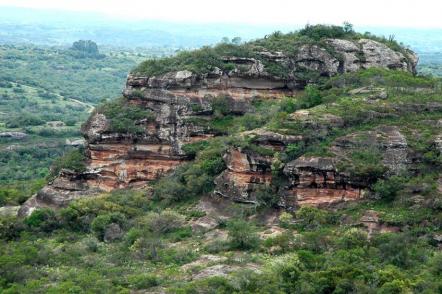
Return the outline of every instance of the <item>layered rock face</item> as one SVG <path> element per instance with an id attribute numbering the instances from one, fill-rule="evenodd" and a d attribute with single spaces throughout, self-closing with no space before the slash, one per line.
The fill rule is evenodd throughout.
<path id="1" fill-rule="evenodd" d="M 215 181 L 216 185 L 215 194 L 241 202 L 250 203 L 258 203 L 257 194 L 262 192 L 267 193 L 277 193 L 280 199 L 279 205 L 288 209 L 306 205 L 313 206 L 328 206 L 343 202 L 357 200 L 364 197 L 366 188 L 370 185 L 370 179 L 351 174 L 341 167 L 351 158 L 353 152 L 372 150 L 382 155 L 378 164 L 385 168 L 385 175 L 391 175 L 400 174 L 410 162 L 407 143 L 405 138 L 396 126 L 382 126 L 370 131 L 358 132 L 338 138 L 333 142 L 329 150 L 333 157 L 307 156 L 302 156 L 285 164 L 282 169 L 283 175 L 277 176 L 285 179 L 286 184 L 279 187 L 278 191 L 265 191 L 265 187 L 269 187 L 274 179 L 271 172 L 272 166 L 277 169 L 281 168 L 273 157 L 260 155 L 253 151 L 234 148 L 229 150 L 224 157 L 227 168 Z M 273 146 L 273 150 L 283 151 L 288 144 L 297 143 L 304 139 L 300 136 L 287 136 L 263 130 L 256 130 L 245 134 L 255 134 L 254 143 L 260 146 Z"/>
<path id="2" fill-rule="evenodd" d="M 176 71 L 154 76 L 147 76 L 141 73 L 130 74 L 123 92 L 126 102 L 141 108 L 150 110 L 155 116 L 152 120 L 140 120 L 135 123 L 144 130 L 136 134 L 112 132 L 109 127 L 111 121 L 102 113 L 93 113 L 82 131 L 86 140 L 87 170 L 82 173 L 62 172 L 58 178 L 25 203 L 20 214 L 27 214 L 35 207 L 57 207 L 66 205 L 72 199 L 94 195 L 102 191 L 110 191 L 117 188 L 136 187 L 143 186 L 169 172 L 187 159 L 182 149 L 183 145 L 219 135 L 219 132 L 200 122 L 209 122 L 213 117 L 216 102 L 219 97 L 223 97 L 225 111 L 233 115 L 241 115 L 252 110 L 251 103 L 254 98 L 273 99 L 296 95 L 296 91 L 311 81 L 305 76 L 305 72 L 313 72 L 321 76 L 329 76 L 371 67 L 380 67 L 404 70 L 414 72 L 417 60 L 413 52 L 402 53 L 394 51 L 383 44 L 370 40 L 352 41 L 332 39 L 326 41 L 327 46 L 311 45 L 303 45 L 295 50 L 296 54 L 288 56 L 281 52 L 260 51 L 256 53 L 259 58 L 223 57 L 225 63 L 234 67 L 226 72 L 215 67 L 211 72 L 199 74 L 186 70 Z M 217 178 L 217 194 L 248 202 L 254 185 L 270 182 L 272 158 L 232 149 L 225 157 L 229 169 Z M 283 150 L 288 144 L 301 140 L 295 136 L 289 137 L 274 133 L 261 132 L 256 139 L 257 144 L 276 150 Z M 275 66 L 284 69 L 284 78 L 271 72 Z M 345 197 L 355 198 L 360 192 L 356 190 L 347 193 Z M 327 178 L 322 185 L 328 188 L 333 180 Z"/>
<path id="3" fill-rule="evenodd" d="M 364 195 L 361 187 L 351 185 L 348 176 L 337 171 L 335 158 L 319 157 L 305 157 L 303 156 L 287 164 L 284 169 L 284 173 L 291 181 L 284 192 L 283 203 L 285 207 L 293 207 L 305 205 L 319 206 L 360 199 Z"/>
<path id="4" fill-rule="evenodd" d="M 235 201 L 250 203 L 256 203 L 256 192 L 262 188 L 271 184 L 272 178 L 271 168 L 275 159 L 271 156 L 265 156 L 249 150 L 243 150 L 240 148 L 232 148 L 225 154 L 224 159 L 227 169 L 215 179 L 216 188 L 214 192 L 217 195 L 233 199 Z M 299 142 L 302 138 L 298 136 L 289 136 L 259 129 L 253 131 L 245 132 L 243 136 L 253 136 L 253 144 L 270 149 L 274 151 L 283 151 L 287 145 L 292 143 Z"/>
<path id="5" fill-rule="evenodd" d="M 370 131 L 353 133 L 346 136 L 337 138 L 333 143 L 330 150 L 334 157 L 314 157 L 303 156 L 286 164 L 284 168 L 284 174 L 290 179 L 290 183 L 284 192 L 285 206 L 289 207 L 306 205 L 321 206 L 359 199 L 364 196 L 364 189 L 368 187 L 370 183 L 370 179 L 363 177 L 353 175 L 341 167 L 351 157 L 353 152 L 372 150 L 379 152 L 382 158 L 380 160 L 379 165 L 384 166 L 386 175 L 400 174 L 400 172 L 406 169 L 406 165 L 409 164 L 407 142 L 405 138 L 396 126 L 383 126 Z"/>

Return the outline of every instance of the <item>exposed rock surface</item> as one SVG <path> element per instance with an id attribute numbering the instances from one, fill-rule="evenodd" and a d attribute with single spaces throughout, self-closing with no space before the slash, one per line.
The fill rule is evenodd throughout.
<path id="1" fill-rule="evenodd" d="M 37 193 L 27 200 L 20 208 L 17 215 L 24 216 L 29 215 L 37 208 L 42 208 L 46 207 L 51 208 L 57 208 L 66 206 L 70 201 L 84 197 L 90 197 L 99 194 L 100 190 L 96 188 L 93 188 L 88 185 L 88 177 L 85 173 L 79 175 L 71 171 L 66 170 L 62 170 L 59 176 L 55 180 L 44 187 Z"/>
<path id="2" fill-rule="evenodd" d="M 231 89 L 230 95 L 235 97 L 272 94 L 270 90 L 302 88 L 310 80 L 304 76 L 305 72 L 314 72 L 322 76 L 333 76 L 339 73 L 350 72 L 373 67 L 381 67 L 391 69 L 398 69 L 415 73 L 418 57 L 411 51 L 398 52 L 379 42 L 367 39 L 355 41 L 336 39 L 328 39 L 326 42 L 328 46 L 322 46 L 315 44 L 304 44 L 297 48 L 295 56 L 288 56 L 281 52 L 272 52 L 266 51 L 258 52 L 259 58 L 231 57 L 225 57 L 223 62 L 236 65 L 233 69 L 225 72 L 217 68 L 208 73 L 196 74 L 187 70 L 172 72 L 156 76 L 149 77 L 142 74 L 134 74 L 129 76 L 126 94 L 130 92 L 132 88 L 159 88 L 168 89 L 178 93 L 187 92 L 192 95 L 202 97 L 208 94 L 216 95 L 216 91 Z M 271 74 L 265 64 L 273 64 L 273 66 L 283 66 L 289 78 L 282 78 Z"/>
<path id="3" fill-rule="evenodd" d="M 363 68 L 376 67 L 415 71 L 417 59 L 412 51 L 404 53 L 397 52 L 378 42 L 370 40 L 351 41 L 349 40 L 327 40 L 328 46 L 311 45 L 305 44 L 296 49 L 295 54 L 288 56 L 281 52 L 262 51 L 257 53 L 256 58 L 235 57 L 224 57 L 224 62 L 234 67 L 226 72 L 216 68 L 207 73 L 199 74 L 186 70 L 179 70 L 155 76 L 147 76 L 141 73 L 133 73 L 129 75 L 123 92 L 126 102 L 151 111 L 155 115 L 152 120 L 140 120 L 135 123 L 143 129 L 142 133 L 133 134 L 111 132 L 110 119 L 100 112 L 94 112 L 82 130 L 86 140 L 87 168 L 85 172 L 78 174 L 65 172 L 25 203 L 20 212 L 22 215 L 30 213 L 35 207 L 58 207 L 63 206 L 73 199 L 94 195 L 102 191 L 108 191 L 118 188 L 143 186 L 169 172 L 187 159 L 182 148 L 184 144 L 198 141 L 220 134 L 206 125 L 202 125 L 195 121 L 210 121 L 215 111 L 214 101 L 219 97 L 223 97 L 228 112 L 233 115 L 241 115 L 252 110 L 250 102 L 256 97 L 275 99 L 291 95 L 310 81 L 303 75 L 307 72 L 313 72 L 321 76 L 332 76 L 339 73 L 356 71 Z M 229 168 L 217 178 L 216 193 L 244 202 L 254 202 L 253 196 L 249 194 L 257 186 L 270 183 L 272 158 L 240 150 L 232 150 L 224 157 Z M 275 150 L 281 151 L 289 144 L 302 140 L 301 136 L 288 136 L 257 129 L 254 133 L 256 144 Z M 322 122 L 317 125 L 317 133 L 327 132 L 329 128 L 342 126 L 343 122 L 341 118 L 331 115 L 325 115 Z M 287 76 L 282 78 L 272 73 L 271 67 L 283 67 Z M 310 120 L 307 113 L 305 124 L 315 124 L 315 120 Z"/>
<path id="4" fill-rule="evenodd" d="M 305 157 L 303 156 L 285 165 L 284 174 L 291 180 L 287 190 L 283 198 L 284 206 L 289 207 L 307 205 L 311 205 L 316 206 L 333 204 L 339 202 L 352 200 L 356 200 L 362 197 L 362 189 L 349 185 L 349 181 L 347 176 L 338 172 L 336 168 L 336 162 L 334 158 L 320 157 Z"/>
<path id="5" fill-rule="evenodd" d="M 366 188 L 371 184 L 367 178 L 361 178 L 352 175 L 344 170 L 340 170 L 340 166 L 346 165 L 353 152 L 372 150 L 378 152 L 381 156 L 379 164 L 385 167 L 386 175 L 400 174 L 410 163 L 406 139 L 396 126 L 381 126 L 369 131 L 357 132 L 338 138 L 331 144 L 330 152 L 334 155 L 330 157 L 310 156 L 302 156 L 286 164 L 283 168 L 283 174 L 288 183 L 278 191 L 271 192 L 278 193 L 280 198 L 280 205 L 289 209 L 304 205 L 321 206 L 333 205 L 341 202 L 357 200 L 364 197 Z M 216 185 L 215 194 L 240 202 L 257 203 L 257 193 L 270 193 L 263 188 L 271 184 L 273 179 L 271 169 L 276 159 L 272 157 L 259 155 L 255 152 L 238 148 L 232 148 L 224 156 L 227 168 L 215 181 Z M 273 150 L 283 151 L 288 144 L 298 142 L 303 138 L 296 136 L 286 136 L 262 130 L 246 133 L 255 135 L 253 143 L 268 147 L 270 142 L 276 146 Z M 310 128 L 321 130 L 322 120 L 338 126 L 342 123 L 338 117 L 333 117 L 311 119 Z M 294 116 L 301 116 L 304 121 L 310 121 L 309 112 L 295 112 Z"/>
<path id="6" fill-rule="evenodd" d="M 106 228 L 104 234 L 104 238 L 103 238 L 105 242 L 112 242 L 119 239 L 123 237 L 124 233 L 124 232 L 119 225 L 115 223 L 110 223 Z"/>
<path id="7" fill-rule="evenodd" d="M 215 179 L 216 188 L 214 193 L 220 196 L 230 198 L 235 201 L 249 203 L 256 203 L 256 198 L 251 194 L 264 185 L 269 185 L 271 181 L 271 163 L 273 158 L 269 156 L 264 156 L 251 152 L 244 151 L 240 149 L 232 148 L 225 154 L 224 159 L 228 168 Z"/>
<path id="8" fill-rule="evenodd" d="M 379 233 L 398 232 L 400 228 L 398 227 L 392 226 L 388 226 L 384 224 L 381 223 L 379 217 L 379 213 L 375 211 L 371 210 L 367 210 L 361 218 L 360 223 L 365 227 L 368 232 L 368 237 L 371 238 L 374 234 Z"/>
<path id="9" fill-rule="evenodd" d="M 249 270 L 252 270 L 256 272 L 260 272 L 259 267 L 258 265 L 252 263 L 248 263 L 240 266 L 238 265 L 222 264 L 218 264 L 208 267 L 197 273 L 192 276 L 192 279 L 195 280 L 211 277 L 227 277 L 230 273 L 241 270 L 245 268 Z"/>
<path id="10" fill-rule="evenodd" d="M 12 216 L 17 216 L 18 212 L 20 208 L 20 206 L 2 206 L 4 207 L 0 207 L 0 216 L 9 216 L 14 217 Z"/>
<path id="11" fill-rule="evenodd" d="M 339 138 L 335 141 L 331 149 L 337 156 L 338 158 L 343 159 L 349 156 L 349 153 L 359 149 L 360 150 L 372 150 L 379 151 L 382 155 L 382 163 L 387 167 L 390 174 L 398 174 L 405 169 L 407 164 L 409 163 L 407 142 L 403 134 L 399 130 L 398 126 L 381 126 L 371 131 L 355 133 Z"/>
<path id="12" fill-rule="evenodd" d="M 0 132 L 0 138 L 7 138 L 19 140 L 26 138 L 28 135 L 26 133 L 20 132 Z"/>

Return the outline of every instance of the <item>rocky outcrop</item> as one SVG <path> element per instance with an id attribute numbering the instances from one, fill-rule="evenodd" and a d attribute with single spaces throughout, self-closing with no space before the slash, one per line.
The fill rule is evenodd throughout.
<path id="1" fill-rule="evenodd" d="M 242 115 L 253 110 L 251 103 L 255 98 L 276 99 L 293 95 L 311 81 L 309 72 L 321 76 L 333 76 L 339 73 L 350 72 L 369 67 L 378 67 L 414 71 L 417 60 L 412 52 L 397 52 L 378 42 L 370 40 L 353 41 L 330 39 L 324 43 L 299 45 L 290 55 L 280 52 L 271 52 L 262 48 L 255 47 L 253 57 L 224 56 L 221 61 L 229 65 L 229 70 L 222 70 L 216 66 L 206 73 L 197 73 L 187 70 L 178 70 L 150 77 L 142 73 L 131 73 L 128 77 L 126 86 L 123 92 L 125 103 L 136 106 L 153 114 L 153 118 L 140 119 L 134 123 L 143 131 L 122 133 L 113 131 L 110 118 L 100 111 L 95 111 L 88 120 L 83 129 L 87 159 L 87 170 L 81 173 L 62 172 L 59 177 L 26 202 L 21 210 L 21 214 L 27 214 L 36 207 L 62 207 L 73 199 L 95 195 L 101 191 L 109 191 L 119 188 L 144 186 L 171 171 L 188 158 L 183 150 L 183 145 L 219 135 L 220 131 L 210 126 L 213 115 L 220 111 L 232 115 Z M 274 159 L 249 150 L 231 149 L 225 157 L 228 169 L 216 179 L 216 193 L 246 202 L 255 201 L 251 191 L 271 182 L 271 166 Z M 263 130 L 256 130 L 245 135 L 254 136 L 254 144 L 277 151 L 282 151 L 289 144 L 303 140 L 302 136 L 289 136 Z M 337 116 L 325 115 L 320 123 L 310 119 L 308 113 L 302 118 L 305 125 L 317 130 L 318 134 L 327 132 L 332 128 L 342 126 L 344 122 Z M 282 75 L 274 70 L 281 69 Z"/>
<path id="2" fill-rule="evenodd" d="M 129 76 L 126 95 L 130 93 L 133 88 L 158 89 L 166 89 L 171 90 L 177 94 L 184 93 L 202 98 L 206 95 L 212 95 L 217 96 L 221 90 L 226 91 L 232 97 L 241 98 L 253 96 L 258 94 L 264 96 L 268 95 L 272 96 L 272 90 L 281 90 L 288 91 L 304 87 L 311 80 L 306 73 L 314 73 L 320 76 L 333 76 L 341 73 L 352 72 L 373 67 L 378 67 L 408 71 L 415 73 L 418 59 L 414 52 L 405 49 L 401 52 L 393 50 L 383 43 L 368 39 L 361 39 L 356 41 L 337 39 L 328 39 L 322 44 L 305 44 L 293 49 L 297 53 L 290 56 L 278 51 L 273 52 L 256 49 L 256 57 L 252 58 L 229 56 L 223 57 L 223 62 L 234 66 L 232 70 L 224 71 L 216 67 L 208 73 L 198 74 L 186 70 L 171 72 L 156 76 L 146 76 L 141 73 L 134 73 Z M 282 76 L 271 69 L 278 66 L 285 72 Z"/>
<path id="3" fill-rule="evenodd" d="M 383 224 L 380 220 L 379 213 L 373 210 L 366 210 L 360 219 L 360 224 L 367 230 L 369 240 L 374 235 L 378 233 L 383 233 L 396 232 L 400 231 L 400 228 L 395 226 L 389 226 L 385 224 Z"/>
<path id="4" fill-rule="evenodd" d="M 397 126 L 380 126 L 371 131 L 361 132 L 355 133 L 336 139 L 331 148 L 331 151 L 336 154 L 337 158 L 342 161 L 350 157 L 351 153 L 358 150 L 369 151 L 371 150 L 375 152 L 378 151 L 382 156 L 382 164 L 388 169 L 387 174 L 400 174 L 400 172 L 405 170 L 408 163 L 410 163 L 408 156 L 408 147 L 406 139 Z"/>
<path id="5" fill-rule="evenodd" d="M 0 138 L 7 138 L 11 139 L 20 140 L 26 138 L 28 135 L 26 133 L 20 132 L 0 132 Z"/>
<path id="6" fill-rule="evenodd" d="M 272 157 L 268 156 L 262 156 L 250 152 L 246 152 L 240 149 L 231 149 L 225 154 L 224 159 L 226 163 L 227 169 L 215 179 L 216 188 L 214 193 L 220 196 L 233 199 L 235 201 L 249 203 L 256 203 L 256 200 L 253 194 L 255 192 L 264 185 L 269 185 L 271 181 L 271 165 Z"/>
<path id="7" fill-rule="evenodd" d="M 336 162 L 334 158 L 320 157 L 307 157 L 303 156 L 289 163 L 284 168 L 284 173 L 290 180 L 289 185 L 284 193 L 283 202 L 284 206 L 289 207 L 293 207 L 305 205 L 320 206 L 333 204 L 345 201 L 356 200 L 362 197 L 363 193 L 361 188 L 349 184 L 349 180 L 347 175 L 338 172 L 336 166 Z"/>
<path id="8" fill-rule="evenodd" d="M 26 201 L 20 208 L 17 215 L 22 216 L 30 215 L 36 208 L 58 208 L 63 207 L 73 200 L 85 197 L 89 197 L 100 194 L 101 190 L 100 189 L 91 187 L 88 183 L 88 176 L 85 174 L 80 174 L 67 170 L 62 170 L 59 176 Z"/>
<path id="9" fill-rule="evenodd" d="M 282 169 L 283 175 L 287 183 L 271 193 L 279 194 L 279 205 L 286 208 L 290 209 L 305 205 L 316 206 L 327 206 L 348 201 L 353 201 L 363 198 L 366 193 L 366 189 L 371 185 L 370 178 L 352 174 L 348 169 L 352 167 L 352 153 L 357 152 L 364 152 L 368 151 L 379 152 L 381 157 L 377 164 L 385 168 L 385 175 L 399 174 L 406 169 L 409 162 L 407 141 L 396 126 L 381 126 L 370 131 L 356 132 L 336 139 L 331 145 L 329 152 L 334 155 L 328 157 L 310 156 L 302 156 L 285 164 Z M 236 148 L 228 151 L 224 157 L 227 168 L 215 181 L 216 185 L 215 194 L 240 202 L 257 203 L 257 193 L 270 193 L 265 189 L 273 182 L 272 165 L 276 169 L 281 168 L 282 162 L 277 163 L 273 157 L 260 155 L 255 151 Z M 302 141 L 303 137 L 283 135 L 264 130 L 258 130 L 245 133 L 253 136 L 253 143 L 259 146 L 273 146 L 273 151 L 284 151 L 287 145 Z M 329 120 L 339 124 L 340 120 L 334 117 Z"/>

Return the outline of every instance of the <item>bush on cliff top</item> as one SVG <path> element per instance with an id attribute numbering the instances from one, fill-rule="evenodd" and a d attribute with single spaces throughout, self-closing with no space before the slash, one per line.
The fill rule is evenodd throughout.
<path id="1" fill-rule="evenodd" d="M 142 120 L 146 120 L 146 122 L 152 121 L 154 118 L 152 111 L 143 108 L 136 105 L 131 104 L 124 98 L 121 98 L 106 102 L 102 104 L 97 107 L 97 112 L 104 114 L 109 121 L 110 119 L 110 123 L 108 131 L 112 132 L 123 133 L 130 133 L 135 134 L 144 132 L 142 125 Z"/>
<path id="2" fill-rule="evenodd" d="M 76 172 L 80 173 L 86 171 L 86 158 L 83 147 L 80 149 L 73 150 L 66 153 L 55 161 L 54 162 L 51 168 L 49 178 L 55 178 L 59 173 L 63 169 L 67 169 Z"/>

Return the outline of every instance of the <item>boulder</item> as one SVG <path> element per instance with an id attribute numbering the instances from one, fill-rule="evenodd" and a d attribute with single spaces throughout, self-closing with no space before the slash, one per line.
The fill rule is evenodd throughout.
<path id="1" fill-rule="evenodd" d="M 26 133 L 20 132 L 0 132 L 0 138 L 8 138 L 12 139 L 19 140 L 26 138 L 28 135 Z"/>
<path id="2" fill-rule="evenodd" d="M 18 212 L 20 208 L 20 206 L 2 206 L 4 207 L 0 207 L 0 216 L 7 217 L 14 217 L 18 215 Z"/>
<path id="3" fill-rule="evenodd" d="M 119 225 L 115 223 L 111 223 L 106 227 L 103 240 L 106 242 L 112 242 L 119 239 L 123 237 L 124 233 L 124 232 Z"/>

